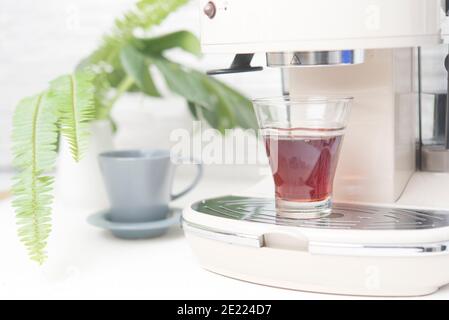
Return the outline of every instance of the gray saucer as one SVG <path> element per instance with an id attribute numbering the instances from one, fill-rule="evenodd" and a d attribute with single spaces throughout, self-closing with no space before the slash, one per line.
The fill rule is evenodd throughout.
<path id="1" fill-rule="evenodd" d="M 180 225 L 182 210 L 173 208 L 166 219 L 141 223 L 124 223 L 111 221 L 108 217 L 110 211 L 106 210 L 89 216 L 87 220 L 89 224 L 93 225 L 93 226 L 111 231 L 114 236 L 124 239 L 136 239 L 153 238 L 158 237 L 166 233 L 170 227 L 177 224 Z"/>

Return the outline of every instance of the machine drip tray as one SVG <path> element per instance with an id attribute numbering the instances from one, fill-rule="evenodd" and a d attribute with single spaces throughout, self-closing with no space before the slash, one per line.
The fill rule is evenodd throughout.
<path id="1" fill-rule="evenodd" d="M 334 205 L 332 214 L 323 218 L 299 220 L 277 216 L 274 199 L 234 196 L 227 196 L 197 202 L 183 210 L 183 227 L 188 240 L 201 265 L 206 269 L 229 277 L 271 286 L 307 291 L 346 294 L 389 296 L 410 296 L 430 294 L 449 282 L 449 212 L 338 203 Z"/>
<path id="2" fill-rule="evenodd" d="M 326 217 L 317 219 L 306 219 L 302 220 L 280 217 L 276 213 L 274 199 L 227 196 L 228 197 L 215 198 L 201 201 L 192 205 L 192 209 L 200 213 L 228 219 L 293 227 L 331 229 L 374 230 L 415 230 L 441 228 L 449 226 L 449 212 L 424 210 L 418 210 L 347 204 L 334 204 L 332 214 Z"/>

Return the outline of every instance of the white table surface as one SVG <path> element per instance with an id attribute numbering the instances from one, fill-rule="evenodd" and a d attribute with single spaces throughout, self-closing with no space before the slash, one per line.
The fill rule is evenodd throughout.
<path id="1" fill-rule="evenodd" d="M 28 259 L 24 248 L 17 238 L 14 214 L 9 201 L 2 201 L 0 205 L 0 299 L 14 299 L 18 298 L 33 299 L 162 299 L 340 299 L 356 299 L 356 297 L 349 297 L 299 292 L 256 285 L 220 276 L 201 269 L 191 251 L 180 228 L 174 228 L 164 237 L 151 240 L 127 241 L 116 239 L 107 232 L 89 226 L 85 221 L 90 212 L 65 207 L 63 204 L 57 204 L 54 213 L 54 229 L 49 242 L 49 259 L 44 266 L 38 266 Z M 205 179 L 193 193 L 176 203 L 177 206 L 183 206 L 191 201 L 205 197 L 216 196 L 245 189 L 252 185 L 257 181 L 245 181 L 210 179 Z M 422 299 L 449 299 L 449 288 L 445 287 L 436 294 Z M 185 182 L 179 181 L 180 186 Z"/>

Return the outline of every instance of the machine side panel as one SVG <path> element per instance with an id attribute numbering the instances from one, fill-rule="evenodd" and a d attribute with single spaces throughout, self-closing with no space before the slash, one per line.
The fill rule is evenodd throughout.
<path id="1" fill-rule="evenodd" d="M 396 201 L 400 196 L 414 170 L 413 164 L 415 160 L 414 145 L 416 123 L 412 119 L 412 113 L 416 112 L 409 103 L 410 93 L 407 85 L 410 81 L 399 81 L 395 77 L 396 72 L 402 72 L 406 79 L 411 73 L 412 64 L 405 63 L 401 68 L 395 67 L 395 58 L 398 54 L 392 49 L 368 51 L 365 64 L 347 67 L 302 68 L 290 70 L 290 95 L 337 94 L 349 95 L 354 97 L 354 103 L 344 141 L 334 186 L 334 196 L 337 201 L 365 202 L 378 203 L 391 203 Z M 402 85 L 401 89 L 404 94 L 399 94 L 396 86 Z M 412 49 L 405 49 L 405 56 Z"/>

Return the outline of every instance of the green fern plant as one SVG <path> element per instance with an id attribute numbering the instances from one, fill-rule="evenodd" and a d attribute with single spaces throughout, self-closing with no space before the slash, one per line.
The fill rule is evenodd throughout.
<path id="1" fill-rule="evenodd" d="M 202 73 L 169 60 L 165 53 L 174 48 L 178 48 L 196 56 L 200 56 L 200 45 L 198 40 L 191 32 L 181 31 L 155 37 L 137 37 L 134 32 L 139 29 L 145 32 L 162 22 L 170 14 L 189 0 L 141 0 L 123 17 L 116 20 L 112 31 L 104 37 L 100 47 L 88 57 L 82 60 L 73 74 L 62 76 L 50 82 L 48 90 L 38 95 L 21 101 L 16 109 L 13 126 L 13 146 L 14 162 L 17 172 L 13 189 L 14 200 L 20 237 L 28 250 L 31 258 L 41 264 L 46 260 L 46 245 L 51 229 L 51 208 L 53 201 L 53 179 L 51 173 L 55 165 L 58 141 L 60 136 L 67 140 L 74 161 L 80 161 L 88 145 L 89 131 L 89 121 L 107 119 L 111 120 L 110 111 L 123 94 L 127 92 L 137 92 L 154 97 L 161 97 L 150 70 L 152 66 L 158 69 L 172 92 L 185 98 L 186 104 L 194 117 L 203 120 L 221 131 L 232 127 L 256 128 L 256 121 L 250 101 L 242 95 L 221 82 Z"/>
<path id="2" fill-rule="evenodd" d="M 103 38 L 100 47 L 79 64 L 78 69 L 85 70 L 92 70 L 96 73 L 95 84 L 96 91 L 95 95 L 96 115 L 96 119 L 108 119 L 112 121 L 110 117 L 110 112 L 113 106 L 125 92 L 132 91 L 142 91 L 148 94 L 152 89 L 138 87 L 137 83 L 127 73 L 122 64 L 121 55 L 122 48 L 135 38 L 134 34 L 136 30 L 147 32 L 164 21 L 166 17 L 182 6 L 189 2 L 189 0 L 140 0 L 126 13 L 121 17 L 116 19 L 111 32 L 107 33 Z"/>
<path id="3" fill-rule="evenodd" d="M 14 165 L 18 172 L 14 179 L 13 193 L 14 197 L 13 205 L 16 211 L 17 221 L 19 228 L 19 236 L 29 252 L 31 259 L 41 264 L 45 261 L 46 257 L 45 249 L 51 229 L 51 208 L 53 201 L 52 191 L 54 179 L 50 174 L 55 165 L 59 131 L 67 139 L 70 145 L 72 154 L 76 161 L 80 160 L 87 144 L 88 135 L 87 124 L 93 117 L 94 111 L 92 83 L 92 75 L 85 73 L 76 73 L 72 75 L 63 76 L 51 82 L 49 90 L 33 97 L 26 98 L 20 102 L 16 109 L 13 122 L 13 132 L 12 139 L 13 143 Z"/>

